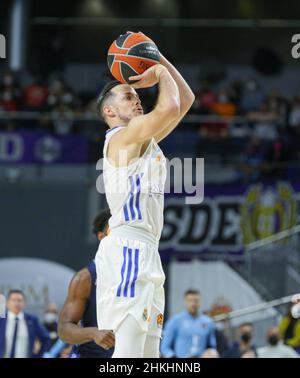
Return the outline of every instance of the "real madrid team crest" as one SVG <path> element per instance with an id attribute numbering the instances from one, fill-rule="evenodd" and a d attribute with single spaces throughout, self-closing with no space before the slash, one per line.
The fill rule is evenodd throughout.
<path id="1" fill-rule="evenodd" d="M 159 315 L 158 313 L 157 320 L 157 326 L 161 328 L 162 328 L 163 324 L 163 320 L 164 318 L 162 313 L 160 313 Z"/>
<path id="2" fill-rule="evenodd" d="M 147 321 L 148 317 L 148 312 L 147 308 L 145 308 L 143 314 L 143 320 L 146 321 Z"/>
<path id="3" fill-rule="evenodd" d="M 248 244 L 259 239 L 262 239 L 289 228 L 293 227 L 297 222 L 297 204 L 293 187 L 288 182 L 279 182 L 274 186 L 265 186 L 262 184 L 255 184 L 249 187 L 244 200 L 241 206 L 241 228 L 244 243 Z"/>

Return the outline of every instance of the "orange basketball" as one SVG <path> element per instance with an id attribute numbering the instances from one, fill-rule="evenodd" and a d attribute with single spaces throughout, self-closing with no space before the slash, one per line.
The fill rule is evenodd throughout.
<path id="1" fill-rule="evenodd" d="M 122 83 L 133 83 L 129 79 L 129 77 L 141 74 L 150 67 L 156 64 L 160 61 L 159 50 L 153 41 L 142 33 L 131 33 L 127 33 L 119 36 L 111 45 L 108 51 L 107 61 L 110 71 L 115 78 Z"/>

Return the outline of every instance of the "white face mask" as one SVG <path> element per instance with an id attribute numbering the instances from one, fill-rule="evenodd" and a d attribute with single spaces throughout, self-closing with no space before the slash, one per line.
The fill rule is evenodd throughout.
<path id="1" fill-rule="evenodd" d="M 56 322 L 58 319 L 57 315 L 54 313 L 49 312 L 47 313 L 46 313 L 44 317 L 44 321 L 46 324 L 50 324 Z"/>

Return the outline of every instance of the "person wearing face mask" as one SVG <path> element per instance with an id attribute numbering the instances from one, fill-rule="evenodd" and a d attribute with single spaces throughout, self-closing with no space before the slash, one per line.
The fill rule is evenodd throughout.
<path id="1" fill-rule="evenodd" d="M 258 349 L 257 352 L 259 358 L 298 358 L 299 356 L 292 347 L 283 344 L 281 340 L 280 341 L 280 336 L 278 327 L 273 327 L 268 330 L 267 335 L 267 346 Z"/>
<path id="2" fill-rule="evenodd" d="M 49 303 L 46 309 L 44 317 L 44 326 L 47 330 L 49 334 L 51 339 L 51 343 L 50 347 L 52 347 L 57 340 L 58 338 L 57 330 L 58 324 L 58 308 L 56 304 L 54 303 Z"/>
<path id="3" fill-rule="evenodd" d="M 285 344 L 293 348 L 300 355 L 300 317 L 297 316 L 296 311 L 293 311 L 294 305 L 300 302 L 292 300 L 289 306 L 287 315 L 283 317 L 279 324 L 279 329 L 280 335 L 283 340 L 284 344 Z"/>
<path id="4" fill-rule="evenodd" d="M 224 358 L 233 358 L 252 357 L 256 357 L 257 355 L 255 346 L 253 345 L 251 341 L 252 339 L 253 327 L 251 323 L 242 323 L 239 327 L 239 340 L 238 342 L 234 342 L 228 350 L 227 353 L 224 354 Z"/>

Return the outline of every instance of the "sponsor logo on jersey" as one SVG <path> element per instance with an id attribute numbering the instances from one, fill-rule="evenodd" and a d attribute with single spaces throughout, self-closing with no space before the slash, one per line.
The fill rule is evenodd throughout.
<path id="1" fill-rule="evenodd" d="M 158 327 L 162 327 L 163 326 L 163 322 L 164 318 L 162 313 L 160 313 L 159 315 L 158 313 L 157 320 L 157 325 Z"/>
<path id="2" fill-rule="evenodd" d="M 148 317 L 148 312 L 147 308 L 145 308 L 143 314 L 143 320 L 146 321 L 147 321 Z"/>

